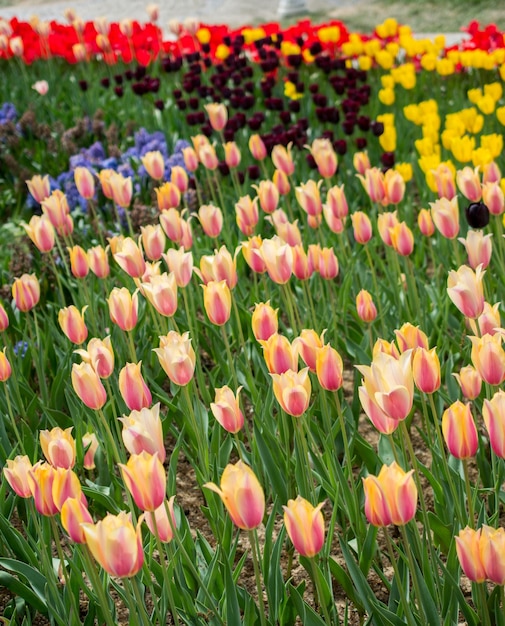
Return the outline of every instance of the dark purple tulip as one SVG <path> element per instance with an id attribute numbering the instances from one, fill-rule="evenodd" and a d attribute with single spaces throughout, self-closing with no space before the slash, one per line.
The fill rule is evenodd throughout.
<path id="1" fill-rule="evenodd" d="M 387 168 L 391 168 L 394 166 L 395 162 L 395 156 L 394 152 L 384 152 L 381 156 L 381 163 Z"/>
<path id="2" fill-rule="evenodd" d="M 490 213 L 488 207 L 482 202 L 475 202 L 468 205 L 465 209 L 465 214 L 468 224 L 473 228 L 483 228 L 488 225 L 490 218 Z"/>
<path id="3" fill-rule="evenodd" d="M 101 85 L 105 88 L 108 88 L 110 85 L 110 79 L 107 77 L 105 77 L 100 80 Z"/>
<path id="4" fill-rule="evenodd" d="M 259 166 L 255 165 L 249 165 L 247 169 L 248 175 L 250 180 L 257 180 L 260 178 L 261 174 Z"/>
<path id="5" fill-rule="evenodd" d="M 187 104 L 185 100 L 183 99 L 179 99 L 175 101 L 177 108 L 182 111 L 187 109 Z"/>
<path id="6" fill-rule="evenodd" d="M 367 144 L 367 139 L 364 137 L 357 137 L 355 141 L 357 149 L 360 150 L 362 150 L 366 148 Z"/>
<path id="7" fill-rule="evenodd" d="M 218 164 L 218 169 L 222 176 L 227 176 L 230 174 L 230 170 L 229 167 L 225 161 L 220 161 Z"/>
<path id="8" fill-rule="evenodd" d="M 163 111 L 164 109 L 164 101 L 160 99 L 156 99 L 158 100 L 155 100 L 154 105 L 158 110 Z"/>
<path id="9" fill-rule="evenodd" d="M 88 90 L 88 85 L 87 81 L 83 80 L 80 80 L 78 83 L 80 88 L 83 92 Z"/>
<path id="10" fill-rule="evenodd" d="M 122 97 L 124 92 L 123 89 L 123 87 L 118 85 L 114 87 L 114 91 L 117 97 Z"/>
<path id="11" fill-rule="evenodd" d="M 384 132 L 384 126 L 382 122 L 372 121 L 370 125 L 373 134 L 377 137 L 381 136 Z"/>
<path id="12" fill-rule="evenodd" d="M 333 146 L 337 154 L 342 156 L 346 154 L 347 150 L 347 143 L 345 139 L 337 139 L 333 144 Z"/>

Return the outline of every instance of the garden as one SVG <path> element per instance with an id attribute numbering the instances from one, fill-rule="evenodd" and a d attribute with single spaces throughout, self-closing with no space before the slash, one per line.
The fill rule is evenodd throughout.
<path id="1" fill-rule="evenodd" d="M 352 31 L 340 20 L 233 27 L 172 20 L 164 32 L 151 5 L 149 21 L 84 22 L 70 9 L 60 22 L 0 20 L 0 468 L 0 622 L 13 625 L 330 626 L 505 625 L 505 331 L 502 324 L 505 267 L 504 216 L 505 36 L 495 24 L 469 23 L 461 42 L 448 46 L 444 36 L 417 38 L 410 27 L 388 18 L 367 34 Z"/>

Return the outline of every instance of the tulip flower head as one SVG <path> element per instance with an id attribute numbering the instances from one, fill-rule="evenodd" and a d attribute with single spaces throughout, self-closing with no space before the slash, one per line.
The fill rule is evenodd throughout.
<path id="1" fill-rule="evenodd" d="M 35 274 L 23 274 L 20 278 L 16 278 L 12 286 L 12 295 L 18 309 L 23 312 L 27 312 L 36 306 L 40 298 L 40 284 Z"/>
<path id="2" fill-rule="evenodd" d="M 87 507 L 80 498 L 73 497 L 65 500 L 61 508 L 61 522 L 63 527 L 71 539 L 74 543 L 86 543 L 86 536 L 81 524 L 93 524 L 93 520 L 89 512 Z"/>
<path id="3" fill-rule="evenodd" d="M 22 223 L 22 225 L 30 239 L 41 253 L 49 252 L 53 249 L 55 242 L 55 231 L 48 216 L 44 214 L 41 216 L 33 215 L 28 224 Z"/>
<path id="4" fill-rule="evenodd" d="M 299 417 L 305 413 L 309 405 L 311 393 L 311 384 L 309 376 L 309 368 L 307 367 L 297 372 L 289 370 L 281 374 L 271 374 L 273 385 L 274 394 L 282 409 L 288 414 L 294 417 Z"/>
<path id="5" fill-rule="evenodd" d="M 265 303 L 257 303 L 253 312 L 251 322 L 252 328 L 256 341 L 267 341 L 272 335 L 278 331 L 278 309 L 273 309 L 270 304 L 270 300 Z"/>
<path id="6" fill-rule="evenodd" d="M 10 363 L 5 354 L 6 348 L 6 346 L 0 353 L 0 382 L 6 382 L 10 377 L 12 373 L 12 369 Z"/>
<path id="7" fill-rule="evenodd" d="M 131 521 L 131 514 L 122 511 L 116 516 L 109 514 L 101 521 L 95 524 L 86 523 L 82 524 L 87 545 L 94 557 L 107 573 L 113 576 L 121 578 L 134 576 L 142 567 L 144 559 L 141 532 L 142 517 L 134 528 Z"/>
<path id="8" fill-rule="evenodd" d="M 363 479 L 363 485 L 365 496 L 365 514 L 368 520 L 372 525 L 381 527 L 393 524 L 398 526 L 407 524 L 415 515 L 417 504 L 417 488 L 413 476 L 414 470 L 405 473 L 395 462 L 390 465 L 383 465 L 378 476 L 370 475 Z"/>
<path id="9" fill-rule="evenodd" d="M 234 524 L 242 530 L 251 530 L 258 527 L 261 523 L 265 512 L 265 499 L 263 490 L 256 476 L 251 468 L 240 460 L 234 465 L 228 463 L 221 478 L 220 487 L 213 483 L 207 483 L 203 485 L 220 496 Z"/>
<path id="10" fill-rule="evenodd" d="M 160 347 L 154 350 L 158 357 L 160 363 L 170 380 L 176 384 L 182 386 L 188 384 L 193 377 L 196 363 L 196 356 L 191 344 L 191 340 L 188 332 L 181 335 L 174 331 L 171 331 L 165 336 L 160 337 Z"/>
<path id="11" fill-rule="evenodd" d="M 160 540 L 164 543 L 169 543 L 173 537 L 173 531 L 176 527 L 176 522 L 174 508 L 174 502 L 175 496 L 173 496 L 168 500 L 164 501 L 154 512 L 146 511 L 144 516 L 144 520 L 150 531 L 154 535 L 158 534 Z"/>
<path id="12" fill-rule="evenodd" d="M 166 477 L 162 462 L 156 452 L 152 455 L 143 450 L 140 454 L 131 455 L 127 464 L 119 464 L 125 484 L 132 495 L 136 505 L 143 511 L 154 511 L 163 503 L 166 493 Z"/>
<path id="13" fill-rule="evenodd" d="M 447 283 L 447 291 L 450 298 L 463 315 L 472 319 L 478 318 L 482 314 L 484 307 L 483 279 L 485 272 L 480 264 L 474 272 L 469 266 L 463 265 L 456 271 L 450 270 Z"/>
<path id="14" fill-rule="evenodd" d="M 471 412 L 469 404 L 465 404 L 458 400 L 445 410 L 442 417 L 442 430 L 446 444 L 451 454 L 455 457 L 461 459 L 466 459 L 475 455 L 478 448 L 478 438 L 476 426 Z"/>
<path id="15" fill-rule="evenodd" d="M 74 390 L 83 403 L 90 408 L 96 410 L 101 409 L 107 400 L 107 396 L 106 391 L 98 375 L 90 364 L 84 362 L 80 364 L 74 363 L 72 367 L 71 379 Z"/>
<path id="16" fill-rule="evenodd" d="M 136 327 L 138 317 L 138 296 L 136 290 L 132 295 L 126 287 L 120 288 L 114 287 L 107 300 L 109 308 L 109 312 L 111 320 L 124 331 L 129 331 Z"/>
<path id="17" fill-rule="evenodd" d="M 290 499 L 287 506 L 283 506 L 284 512 L 284 522 L 288 534 L 295 548 L 301 555 L 309 558 L 313 557 L 320 552 L 324 544 L 325 532 L 323 515 L 321 510 L 324 505 L 324 501 L 315 507 L 299 495 L 295 500 Z"/>
<path id="18" fill-rule="evenodd" d="M 193 257 L 191 252 L 186 252 L 183 247 L 176 249 L 171 247 L 163 257 L 170 271 L 170 272 L 174 274 L 177 286 L 177 287 L 182 288 L 187 286 L 191 279 L 193 271 Z"/>
<path id="19" fill-rule="evenodd" d="M 473 365 L 480 375 L 483 380 L 490 385 L 500 385 L 505 379 L 505 352 L 502 345 L 503 337 L 502 332 L 492 335 L 486 334 L 481 337 L 469 337 L 472 343 L 471 358 Z"/>
<path id="20" fill-rule="evenodd" d="M 244 417 L 239 405 L 239 395 L 242 387 L 239 387 L 235 395 L 228 386 L 215 389 L 215 401 L 209 405 L 215 418 L 218 422 L 227 432 L 236 433 L 240 431 L 244 424 Z"/>
<path id="21" fill-rule="evenodd" d="M 84 311 L 88 308 L 87 304 L 80 312 L 73 304 L 60 310 L 58 314 L 58 322 L 63 332 L 72 343 L 79 345 L 87 339 L 88 331 L 84 321 Z"/>
<path id="22" fill-rule="evenodd" d="M 87 470 L 93 469 L 96 467 L 95 462 L 95 456 L 99 446 L 99 443 L 96 434 L 92 432 L 89 432 L 82 436 L 82 446 L 84 453 L 83 464 L 83 468 Z"/>
<path id="23" fill-rule="evenodd" d="M 436 227 L 443 236 L 449 239 L 453 239 L 456 238 L 459 232 L 459 211 L 457 197 L 456 195 L 452 199 L 442 198 L 433 203 L 430 203 L 431 215 L 433 221 Z"/>
<path id="24" fill-rule="evenodd" d="M 42 451 L 47 461 L 54 467 L 60 467 L 66 469 L 73 468 L 76 458 L 76 443 L 71 434 L 72 427 L 68 428 L 64 430 L 59 427 L 55 427 L 51 431 L 45 430 L 40 431 L 40 443 Z"/>
<path id="25" fill-rule="evenodd" d="M 362 289 L 356 297 L 356 308 L 359 318 L 363 321 L 367 323 L 371 323 L 376 319 L 377 315 L 377 309 L 373 301 L 371 294 L 367 291 Z"/>
<path id="26" fill-rule="evenodd" d="M 3 469 L 4 477 L 17 495 L 23 498 L 28 498 L 32 496 L 32 493 L 28 477 L 29 473 L 33 468 L 28 456 L 17 455 L 14 459 L 8 459 Z"/>
<path id="27" fill-rule="evenodd" d="M 485 399 L 482 412 L 485 424 L 488 434 L 491 447 L 494 453 L 500 458 L 505 458 L 505 392 L 500 390 L 494 394 L 491 400 Z"/>
<path id="28" fill-rule="evenodd" d="M 217 326 L 223 326 L 229 320 L 231 312 L 231 305 L 232 303 L 230 290 L 225 280 L 220 281 L 210 281 L 205 285 L 201 285 L 204 292 L 204 304 L 205 310 L 210 321 Z"/>
<path id="29" fill-rule="evenodd" d="M 123 423 L 122 437 L 125 447 L 131 455 L 137 455 L 144 451 L 152 455 L 157 453 L 161 462 L 165 462 L 166 452 L 163 439 L 163 433 L 161 420 L 159 414 L 160 404 L 158 403 L 150 408 L 143 408 L 138 411 L 133 411 L 127 416 L 118 419 Z"/>
<path id="30" fill-rule="evenodd" d="M 92 338 L 88 343 L 87 350 L 78 349 L 74 352 L 80 355 L 84 362 L 90 363 L 100 378 L 107 378 L 114 372 L 114 353 L 112 347 L 110 335 L 103 340 L 96 338 Z"/>

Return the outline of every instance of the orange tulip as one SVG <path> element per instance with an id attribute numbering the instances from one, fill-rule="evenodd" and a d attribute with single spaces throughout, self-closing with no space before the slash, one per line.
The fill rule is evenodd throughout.
<path id="1" fill-rule="evenodd" d="M 156 452 L 152 455 L 143 450 L 140 454 L 131 455 L 127 464 L 119 464 L 125 484 L 132 495 L 136 505 L 143 511 L 155 511 L 163 502 L 166 495 L 166 477 L 162 462 Z"/>
<path id="2" fill-rule="evenodd" d="M 76 443 L 71 434 L 72 427 L 68 428 L 64 430 L 59 427 L 55 427 L 51 431 L 45 430 L 40 431 L 40 443 L 42 451 L 47 461 L 54 467 L 60 467 L 66 469 L 73 468 L 76 458 Z"/>
<path id="3" fill-rule="evenodd" d="M 18 455 L 13 460 L 9 459 L 6 462 L 6 466 L 4 466 L 3 471 L 6 480 L 17 495 L 23 498 L 28 498 L 32 496 L 32 493 L 28 476 L 30 471 L 32 470 L 32 465 L 27 455 L 22 456 Z"/>
<path id="4" fill-rule="evenodd" d="M 300 417 L 307 409 L 310 401 L 311 391 L 311 385 L 309 375 L 308 377 L 309 369 L 308 367 L 296 372 L 290 369 L 281 374 L 270 374 L 273 380 L 273 386 L 274 394 L 281 407 L 286 413 L 295 417 Z"/>
<path id="5" fill-rule="evenodd" d="M 408 523 L 415 515 L 417 504 L 417 489 L 413 477 L 414 469 L 406 473 L 395 462 L 388 466 L 383 465 L 378 476 L 369 476 L 363 479 L 363 485 L 365 497 L 365 514 L 368 520 L 372 525 L 380 527 L 392 524 L 399 526 Z"/>
<path id="6" fill-rule="evenodd" d="M 478 439 L 477 430 L 471 412 L 469 404 L 464 404 L 458 400 L 445 410 L 442 417 L 442 429 L 445 441 L 450 453 L 455 457 L 461 459 L 466 459 L 475 455 L 478 448 Z"/>
<path id="7" fill-rule="evenodd" d="M 12 288 L 12 295 L 18 309 L 23 312 L 27 312 L 36 306 L 40 298 L 40 287 L 39 282 L 35 274 L 24 274 L 19 278 L 15 279 Z"/>
<path id="8" fill-rule="evenodd" d="M 220 281 L 210 281 L 205 285 L 201 285 L 204 291 L 204 304 L 205 310 L 210 321 L 215 325 L 222 326 L 229 320 L 231 312 L 231 305 L 232 303 L 230 290 L 225 280 Z"/>
<path id="9" fill-rule="evenodd" d="M 303 556 L 310 558 L 319 553 L 323 546 L 325 537 L 324 520 L 321 510 L 324 505 L 324 501 L 314 508 L 306 499 L 298 495 L 296 500 L 289 499 L 287 506 L 283 506 L 284 512 L 284 522 L 288 534 L 296 550 Z"/>
<path id="10" fill-rule="evenodd" d="M 121 370 L 119 374 L 119 389 L 124 401 L 130 410 L 140 410 L 149 407 L 152 402 L 152 396 L 150 391 L 141 374 L 141 360 L 137 363 L 127 363 Z"/>
<path id="11" fill-rule="evenodd" d="M 98 375 L 89 363 L 84 363 L 78 364 L 74 363 L 72 367 L 71 379 L 74 390 L 84 404 L 90 408 L 96 410 L 101 409 L 107 400 L 107 396 L 106 391 Z"/>

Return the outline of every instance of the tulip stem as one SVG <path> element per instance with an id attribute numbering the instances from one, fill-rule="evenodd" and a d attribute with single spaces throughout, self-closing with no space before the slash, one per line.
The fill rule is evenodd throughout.
<path id="1" fill-rule="evenodd" d="M 51 251 L 48 256 L 49 256 L 50 261 L 54 276 L 56 277 L 60 299 L 60 303 L 61 307 L 65 307 L 65 298 L 63 288 L 59 271 L 57 270 L 55 262 Z"/>
<path id="2" fill-rule="evenodd" d="M 387 332 L 383 315 L 382 306 L 379 289 L 378 288 L 377 278 L 374 264 L 368 247 L 365 243 L 364 249 L 367 257 L 371 272 L 374 289 L 376 297 L 377 304 L 379 312 L 379 317 L 381 322 L 381 326 L 382 336 L 385 337 L 387 336 Z"/>
<path id="3" fill-rule="evenodd" d="M 304 430 L 303 416 L 302 416 L 296 420 L 295 438 L 297 445 L 298 458 L 302 465 L 302 467 L 306 464 L 305 470 L 302 470 L 304 494 L 302 494 L 304 498 L 309 499 L 309 493 L 314 505 L 316 501 L 316 496 L 313 481 L 311 477 L 311 468 L 309 452 L 305 435 Z"/>
<path id="4" fill-rule="evenodd" d="M 209 464 L 208 453 L 208 446 L 203 444 L 201 440 L 201 433 L 192 402 L 187 384 L 183 386 L 183 392 L 195 437 L 196 438 L 198 458 L 201 465 L 207 477 Z"/>
<path id="5" fill-rule="evenodd" d="M 168 571 L 165 563 L 164 552 L 159 533 L 158 524 L 156 519 L 155 512 L 151 512 L 151 517 L 154 527 L 156 542 L 158 550 L 164 583 L 172 616 L 176 625 L 179 626 L 179 621 L 178 614 L 176 609 L 173 595 L 169 578 L 168 577 Z M 166 515 L 170 515 L 170 511 L 168 511 Z M 163 616 L 166 620 L 166 616 Z"/>
<path id="6" fill-rule="evenodd" d="M 239 385 L 238 384 L 237 374 L 235 369 L 233 357 L 227 334 L 226 335 L 225 325 L 221 325 L 221 332 L 223 340 L 226 350 L 229 367 L 232 375 L 234 385 L 234 389 L 237 390 Z"/>
<path id="7" fill-rule="evenodd" d="M 24 449 L 22 440 L 17 426 L 12 407 L 7 381 L 5 381 L 4 384 L 5 395 L 7 403 L 8 413 L 11 421 L 15 436 L 20 447 L 20 453 L 24 453 Z"/>
<path id="8" fill-rule="evenodd" d="M 137 357 L 134 340 L 133 333 L 133 331 L 128 331 L 127 333 L 128 337 L 128 341 L 130 353 L 130 357 L 132 358 L 132 363 L 137 363 Z"/>
<path id="9" fill-rule="evenodd" d="M 383 532 L 392 567 L 396 578 L 400 597 L 408 624 L 410 626 L 416 626 L 416 623 L 410 607 L 410 604 L 405 592 L 393 549 L 391 541 L 386 527 L 383 527 Z"/>
<path id="10" fill-rule="evenodd" d="M 427 624 L 428 620 L 425 614 L 424 609 L 422 602 L 422 597 L 420 589 L 419 581 L 417 575 L 417 571 L 413 556 L 410 547 L 410 542 L 406 530 L 405 525 L 400 525 L 399 527 L 403 539 L 405 551 L 406 551 L 409 564 L 409 567 L 411 571 L 411 575 L 416 595 L 420 611 L 423 619 L 423 623 Z M 417 532 L 417 528 L 416 526 L 415 532 Z"/>
<path id="11" fill-rule="evenodd" d="M 104 413 L 102 408 L 96 410 L 104 427 L 106 435 L 110 442 L 115 462 L 117 464 L 121 463 L 123 459 L 121 457 L 117 444 L 114 439 L 110 426 Z"/>
<path id="12" fill-rule="evenodd" d="M 331 620 L 327 605 L 326 604 L 322 587 L 319 569 L 317 565 L 315 557 L 309 559 L 311 565 L 313 580 L 316 589 L 317 601 L 319 605 L 323 612 L 324 616 L 325 623 L 329 626 L 331 626 Z"/>
<path id="13" fill-rule="evenodd" d="M 79 613 L 79 609 L 76 602 L 75 596 L 70 585 L 70 581 L 67 569 L 65 564 L 65 560 L 60 541 L 58 530 L 54 515 L 49 518 L 56 548 L 66 588 L 67 589 L 71 604 L 71 613 L 69 617 L 69 623 L 74 624 L 72 614 L 74 614 L 78 624 L 82 623 L 81 622 Z"/>
<path id="14" fill-rule="evenodd" d="M 485 588 L 486 582 L 476 583 L 478 589 L 479 603 L 481 606 L 480 617 L 482 621 L 483 626 L 491 626 L 491 622 Z M 501 587 L 503 595 L 503 584 Z"/>
<path id="15" fill-rule="evenodd" d="M 474 529 L 475 527 L 474 513 L 473 500 L 471 490 L 471 486 L 468 468 L 468 459 L 462 459 L 463 468 L 465 481 L 465 487 L 468 506 L 469 524 L 470 528 Z"/>
<path id="16" fill-rule="evenodd" d="M 284 297 L 285 302 L 289 321 L 290 323 L 293 336 L 297 336 L 298 332 L 296 320 L 292 300 L 292 294 L 290 289 L 287 283 L 283 283 L 281 287 L 282 287 L 282 293 Z"/>
<path id="17" fill-rule="evenodd" d="M 115 626 L 115 622 L 110 610 L 108 599 L 104 591 L 103 585 L 91 555 L 89 548 L 87 544 L 83 544 L 82 554 L 87 567 L 86 572 L 91 580 L 93 590 L 97 593 L 101 611 L 105 622 L 107 626 Z"/>
<path id="18" fill-rule="evenodd" d="M 261 576 L 259 567 L 258 556 L 256 549 L 256 542 L 257 538 L 256 531 L 249 530 L 248 534 L 251 547 L 252 557 L 256 583 L 258 595 L 259 606 L 260 612 L 260 618 L 261 626 L 266 626 L 266 610 L 263 595 L 263 591 L 261 583 Z"/>

